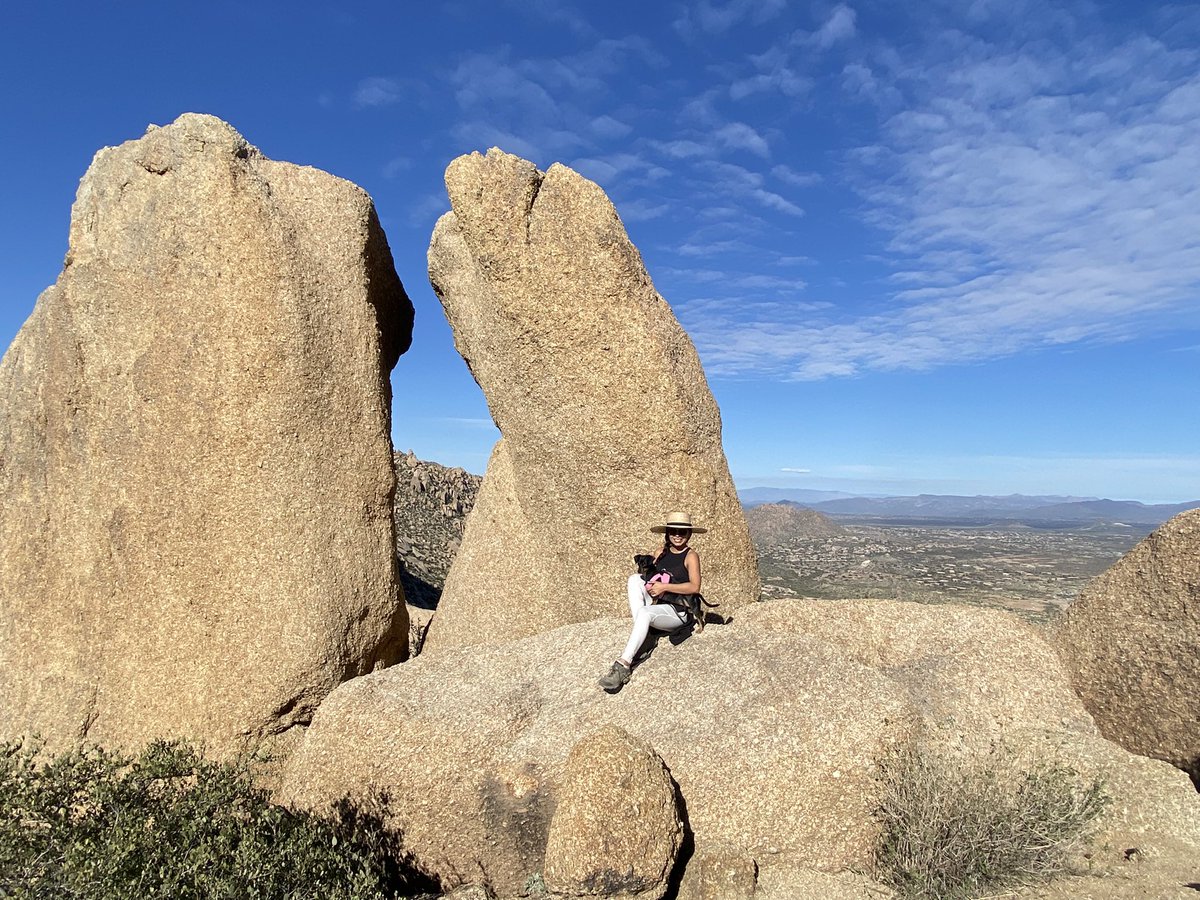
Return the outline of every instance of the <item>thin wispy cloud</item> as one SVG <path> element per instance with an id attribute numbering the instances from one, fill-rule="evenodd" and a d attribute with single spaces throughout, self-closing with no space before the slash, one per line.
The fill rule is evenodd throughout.
<path id="1" fill-rule="evenodd" d="M 794 67 L 787 51 L 781 45 L 749 57 L 756 71 L 751 74 L 734 78 L 729 85 L 729 95 L 734 100 L 741 100 L 754 94 L 775 91 L 789 98 L 796 98 L 811 90 L 814 84 L 813 79 L 802 74 Z"/>
<path id="2" fill-rule="evenodd" d="M 531 67 L 528 62 L 513 64 L 507 49 L 494 53 L 476 53 L 467 55 L 450 73 L 450 81 L 455 87 L 456 98 L 460 106 L 466 110 L 476 110 L 504 103 L 510 114 L 514 106 L 526 112 L 530 111 L 550 118 L 558 111 L 558 104 L 545 87 L 527 73 Z"/>
<path id="3" fill-rule="evenodd" d="M 806 42 L 824 49 L 851 38 L 855 35 L 857 15 L 853 9 L 844 4 L 839 4 L 832 11 L 817 31 L 807 38 Z"/>
<path id="4" fill-rule="evenodd" d="M 387 162 L 383 168 L 383 173 L 386 178 L 393 179 L 411 171 L 413 164 L 411 158 L 407 157 L 395 157 Z"/>
<path id="5" fill-rule="evenodd" d="M 733 122 L 719 128 L 712 137 L 722 147 L 732 150 L 743 150 L 765 158 L 770 156 L 770 148 L 766 140 L 753 127 L 741 122 Z"/>
<path id="6" fill-rule="evenodd" d="M 354 92 L 353 99 L 354 107 L 363 108 L 385 106 L 400 102 L 403 98 L 403 92 L 401 82 L 395 79 L 379 76 L 366 78 L 359 82 Z"/>
<path id="7" fill-rule="evenodd" d="M 451 426 L 470 429 L 495 429 L 495 424 L 491 418 L 481 417 L 442 417 L 431 420 L 438 423 Z"/>
<path id="8" fill-rule="evenodd" d="M 591 131 L 601 138 L 616 139 L 625 137 L 633 130 L 631 125 L 616 119 L 608 115 L 603 115 L 593 119 L 590 124 Z"/>
<path id="9" fill-rule="evenodd" d="M 620 216 L 624 221 L 631 222 L 646 221 L 659 218 L 667 213 L 670 208 L 668 204 L 644 199 L 637 199 L 621 204 L 619 212 Z"/>
<path id="10" fill-rule="evenodd" d="M 1200 192 L 1195 175 L 1200 169 L 1200 84 L 1195 53 L 1170 49 L 1144 36 L 1109 45 L 1097 39 L 1056 49 L 1046 43 L 1007 47 L 953 33 L 895 75 L 907 98 L 907 107 L 884 120 L 879 142 L 856 156 L 856 187 L 864 199 L 866 220 L 889 235 L 888 256 L 899 289 L 878 312 L 847 320 L 774 322 L 769 329 L 728 316 L 724 321 L 691 323 L 707 363 L 718 373 L 770 372 L 805 379 L 852 375 L 871 370 L 921 369 L 1082 342 L 1110 342 L 1153 333 L 1184 320 L 1200 324 L 1196 295 L 1200 284 Z"/>
<path id="11" fill-rule="evenodd" d="M 679 16 L 672 25 L 682 37 L 692 37 L 699 33 L 719 35 L 744 22 L 762 24 L 775 18 L 787 8 L 787 0 L 731 0 L 722 4 L 702 0 L 696 4 L 683 7 Z"/>
<path id="12" fill-rule="evenodd" d="M 779 164 L 772 167 L 771 174 L 778 179 L 791 186 L 801 188 L 811 187 L 821 183 L 824 179 L 819 173 L 811 172 L 799 172 L 784 164 Z"/>

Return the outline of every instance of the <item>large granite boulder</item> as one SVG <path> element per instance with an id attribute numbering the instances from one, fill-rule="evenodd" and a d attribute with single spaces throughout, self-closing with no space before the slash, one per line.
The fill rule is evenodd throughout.
<path id="1" fill-rule="evenodd" d="M 445 174 L 452 210 L 437 222 L 429 251 L 429 275 L 452 327 L 456 345 L 480 385 L 501 432 L 428 637 L 427 648 L 495 643 L 545 631 L 567 623 L 626 612 L 625 581 L 633 570 L 631 556 L 655 544 L 648 530 L 670 510 L 684 510 L 711 532 L 694 540 L 703 563 L 704 593 L 727 613 L 760 597 L 755 557 L 722 449 L 720 415 L 691 342 L 653 286 L 610 201 L 598 186 L 558 163 L 544 173 L 528 162 L 495 149 L 455 159 Z"/>
<path id="2" fill-rule="evenodd" d="M 324 702 L 284 775 L 281 799 L 313 808 L 378 789 L 391 797 L 390 817 L 420 861 L 450 886 L 467 881 L 486 881 L 503 897 L 519 893 L 546 872 L 551 825 L 565 801 L 572 751 L 582 738 L 615 725 L 654 748 L 677 783 L 693 853 L 681 881 L 693 897 L 729 896 L 753 881 L 764 897 L 850 896 L 862 886 L 852 873 L 869 871 L 878 826 L 873 814 L 880 796 L 875 763 L 893 749 L 917 741 L 951 754 L 983 754 L 998 742 L 1034 756 L 1059 759 L 1088 777 L 1102 772 L 1116 801 L 1101 830 L 1096 868 L 1132 871 L 1122 851 L 1137 847 L 1145 872 L 1157 866 L 1177 880 L 1200 849 L 1200 798 L 1182 773 L 1161 762 L 1132 755 L 1101 737 L 1076 696 L 1055 652 L 1034 629 L 1006 612 L 890 601 L 774 602 L 744 607 L 729 626 L 714 626 L 678 645 L 662 640 L 619 695 L 606 695 L 594 679 L 627 639 L 627 623 L 618 619 L 568 625 L 544 634 L 493 646 L 443 650 L 342 685 Z"/>
<path id="3" fill-rule="evenodd" d="M 173 734 L 206 741 L 215 754 L 264 739 L 278 746 L 289 729 L 305 722 L 335 684 L 406 656 L 407 626 L 393 550 L 389 372 L 410 340 L 412 312 L 369 197 L 357 186 L 317 170 L 266 159 L 230 126 L 211 116 L 189 114 L 136 140 L 99 151 L 81 183 L 71 217 L 69 253 L 56 284 L 45 291 L 0 365 L 0 736 L 37 732 L 57 746 L 82 738 L 117 746 Z"/>
<path id="4" fill-rule="evenodd" d="M 1055 629 L 1054 639 L 1086 707 L 1105 736 L 1133 752 L 1165 760 L 1189 772 L 1200 788 L 1200 508 L 1179 514 L 1165 523 L 1089 584 L 1066 610 Z"/>

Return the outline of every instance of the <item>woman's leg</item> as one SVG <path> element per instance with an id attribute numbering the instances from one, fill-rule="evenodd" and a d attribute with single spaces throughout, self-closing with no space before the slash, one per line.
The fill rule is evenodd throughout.
<path id="1" fill-rule="evenodd" d="M 640 607 L 634 612 L 634 623 L 629 640 L 620 660 L 631 667 L 636 654 L 648 635 L 650 627 L 665 631 L 673 631 L 681 627 L 682 621 L 675 607 L 669 604 L 653 604 Z"/>
<path id="2" fill-rule="evenodd" d="M 645 606 L 651 605 L 653 601 L 646 590 L 645 583 L 639 574 L 634 574 L 629 577 L 627 584 L 627 592 L 631 616 L 636 616 L 637 611 Z"/>

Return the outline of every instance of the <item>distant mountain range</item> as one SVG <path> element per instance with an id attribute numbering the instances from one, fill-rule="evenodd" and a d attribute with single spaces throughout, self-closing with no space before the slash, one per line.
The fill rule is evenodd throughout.
<path id="1" fill-rule="evenodd" d="M 888 497 L 842 496 L 820 498 L 813 496 L 832 492 L 785 490 L 754 488 L 738 493 L 744 505 L 753 506 L 761 502 L 791 502 L 834 516 L 863 516 L 877 518 L 934 520 L 947 519 L 996 520 L 1008 522 L 1055 522 L 1089 524 L 1157 525 L 1186 510 L 1200 507 L 1200 500 L 1177 504 L 1144 504 L 1140 502 L 1064 496 L 1030 496 L 1024 495 L 986 496 L 927 495 Z M 804 499 L 797 498 L 796 494 L 809 495 Z"/>
<path id="2" fill-rule="evenodd" d="M 879 495 L 862 495 L 843 492 L 800 489 L 785 489 L 769 487 L 756 487 L 737 491 L 739 498 L 743 505 L 752 506 L 764 503 L 775 503 L 787 501 L 803 505 L 833 500 L 854 499 L 866 496 L 881 496 Z"/>

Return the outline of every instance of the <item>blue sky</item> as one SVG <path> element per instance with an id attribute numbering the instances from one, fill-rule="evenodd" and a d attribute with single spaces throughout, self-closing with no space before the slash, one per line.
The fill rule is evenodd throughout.
<path id="1" fill-rule="evenodd" d="M 574 3 L 558 0 L 422 3 L 210 3 L 8 3 L 0 11 L 0 268 L 0 342 L 6 347 L 62 264 L 73 193 L 94 152 L 193 110 L 220 115 L 272 158 L 316 166 L 363 185 L 375 199 L 402 279 L 418 311 L 414 345 L 395 371 L 395 443 L 421 457 L 482 472 L 496 434 L 425 277 L 425 254 L 434 221 L 448 207 L 441 175 L 452 157 L 496 145 L 545 167 L 560 160 L 606 188 L 659 289 L 695 341 L 723 415 L 726 450 L 736 483 L 883 493 L 1056 493 L 1164 502 L 1200 499 L 1200 8 L 1184 4 L 928 0 L 920 5 L 883 2 Z"/>

